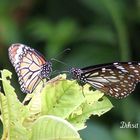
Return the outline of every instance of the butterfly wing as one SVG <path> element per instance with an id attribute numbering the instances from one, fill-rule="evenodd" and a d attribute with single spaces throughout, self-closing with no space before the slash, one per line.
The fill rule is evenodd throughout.
<path id="1" fill-rule="evenodd" d="M 11 61 L 11 62 L 15 68 L 16 71 L 19 78 L 19 84 L 20 82 L 22 92 L 27 93 L 32 93 L 33 91 L 43 78 L 44 78 L 48 77 L 50 72 L 51 72 L 51 68 L 50 63 L 46 61 L 44 57 L 38 52 L 36 50 L 26 46 L 22 44 L 13 44 L 9 49 L 9 57 Z"/>
<path id="2" fill-rule="evenodd" d="M 122 62 L 118 63 L 111 63 L 107 64 L 99 65 L 88 67 L 81 69 L 81 73 L 79 77 L 81 81 L 82 81 L 89 84 L 95 88 L 113 97 L 121 99 L 127 96 L 134 90 L 136 85 L 140 80 L 140 63 L 134 62 Z"/>

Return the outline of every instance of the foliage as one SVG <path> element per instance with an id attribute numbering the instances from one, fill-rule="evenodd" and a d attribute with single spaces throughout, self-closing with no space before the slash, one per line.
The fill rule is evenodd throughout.
<path id="1" fill-rule="evenodd" d="M 89 87 L 81 88 L 74 80 L 70 81 L 71 80 L 66 80 L 66 75 L 60 75 L 51 80 L 47 82 L 46 86 L 43 89 L 41 93 L 39 93 L 40 88 L 42 88 L 42 84 L 34 92 L 29 104 L 25 105 L 20 102 L 17 97 L 13 87 L 10 85 L 10 81 L 6 78 L 11 78 L 11 73 L 7 70 L 1 71 L 4 93 L 6 94 L 0 93 L 1 114 L 1 120 L 3 124 L 3 133 L 2 140 L 6 139 L 13 140 L 26 140 L 53 139 L 57 139 L 57 138 L 65 140 L 65 139 L 76 140 L 81 140 L 77 130 L 84 129 L 86 120 L 93 114 L 99 116 L 110 110 L 112 108 L 112 104 L 110 102 L 107 98 L 103 97 L 103 94 L 98 91 L 89 91 Z M 26 97 L 25 102 L 28 97 Z"/>

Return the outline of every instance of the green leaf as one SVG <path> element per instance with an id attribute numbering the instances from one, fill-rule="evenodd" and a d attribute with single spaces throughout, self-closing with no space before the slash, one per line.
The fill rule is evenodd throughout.
<path id="1" fill-rule="evenodd" d="M 110 110 L 112 106 L 111 102 L 105 97 L 103 97 L 104 94 L 99 91 L 97 91 L 89 90 L 90 85 L 86 85 L 83 87 L 79 86 L 77 82 L 74 80 L 66 80 L 66 75 L 64 74 L 65 75 L 60 75 L 49 81 L 48 82 L 43 90 L 41 94 L 36 93 L 32 99 L 29 105 L 30 114 L 32 114 L 32 116 L 33 120 L 41 115 L 51 115 L 58 116 L 62 118 L 66 119 L 75 126 L 78 130 L 84 128 L 86 120 L 92 115 L 97 115 L 99 116 Z"/>
<path id="2" fill-rule="evenodd" d="M 70 123 L 71 123 L 76 127 L 78 128 L 76 129 L 83 129 L 85 127 L 85 123 L 88 118 L 92 115 L 96 115 L 100 116 L 110 110 L 113 106 L 110 101 L 109 101 L 107 97 L 103 97 L 103 93 L 100 93 L 102 92 L 96 90 L 96 91 L 89 90 L 89 85 L 85 85 L 83 88 L 84 96 L 85 94 L 85 99 L 86 99 L 84 103 L 80 104 L 82 105 L 80 106 L 74 111 L 73 112 L 68 119 Z"/>
<path id="3" fill-rule="evenodd" d="M 43 89 L 41 93 L 40 92 L 42 88 L 42 84 L 41 82 L 32 95 L 33 96 L 27 95 L 26 99 L 31 98 L 29 104 L 25 106 L 19 101 L 14 91 L 14 88 L 10 84 L 8 77 L 12 78 L 11 77 L 11 73 L 6 70 L 1 71 L 2 78 L 2 82 L 5 95 L 1 93 L 0 96 L 0 107 L 2 115 L 1 114 L 1 119 L 3 123 L 4 129 L 2 140 L 6 139 L 23 140 L 28 140 L 29 138 L 33 140 L 42 139 L 58 139 L 56 138 L 63 139 L 80 139 L 80 138 L 76 130 L 84 128 L 86 120 L 92 115 L 97 115 L 99 116 L 111 109 L 112 105 L 109 100 L 105 97 L 103 97 L 104 94 L 98 91 L 89 90 L 90 85 L 81 86 L 74 80 L 67 80 L 65 74 L 56 77 L 48 81 Z M 52 116 L 45 116 L 47 115 L 54 115 Z M 62 117 L 60 118 L 57 117 Z"/>
<path id="4" fill-rule="evenodd" d="M 8 112 L 7 114 L 8 110 L 7 105 L 7 100 L 5 96 L 4 96 L 2 92 L 0 92 L 0 104 L 1 116 L 1 120 L 3 124 L 3 128 L 8 128 L 8 120 L 9 122 L 8 116 Z M 7 133 L 7 129 L 4 129 L 3 135 L 6 135 Z"/>
<path id="5" fill-rule="evenodd" d="M 42 114 L 49 114 L 57 116 L 64 118 L 66 118 L 79 106 L 85 101 L 84 97 L 82 93 L 82 88 L 78 85 L 76 81 L 74 81 L 66 80 L 66 75 L 64 74 L 65 75 L 60 75 L 54 79 L 48 82 L 46 86 L 43 90 L 41 94 L 42 108 Z"/>
<path id="6" fill-rule="evenodd" d="M 30 139 L 31 140 L 47 140 L 45 139 L 50 140 L 81 140 L 79 135 L 74 127 L 69 123 L 65 120 L 64 120 L 61 118 L 55 116 L 47 115 L 49 116 L 46 115 L 41 117 L 33 124 L 32 129 L 32 135 Z"/>
<path id="7" fill-rule="evenodd" d="M 42 91 L 39 89 L 42 89 L 42 83 L 40 83 L 32 94 L 27 94 L 23 102 L 23 104 L 26 104 L 27 101 L 28 103 L 29 101 L 28 105 L 26 105 L 26 106 L 28 110 L 28 114 L 24 120 L 23 124 L 28 127 L 34 123 L 34 121 L 40 117 L 41 115 L 41 101 L 42 103 L 41 99 L 41 95 L 40 91 Z"/>
<path id="8" fill-rule="evenodd" d="M 1 110 L 2 116 L 2 120 L 4 128 L 3 136 L 2 139 L 6 139 L 13 140 L 11 139 L 18 140 L 26 140 L 29 133 L 27 132 L 26 128 L 22 126 L 22 122 L 24 118 L 26 115 L 26 111 L 22 104 L 21 104 L 19 100 L 18 100 L 13 88 L 10 84 L 10 81 L 6 79 L 9 77 L 11 78 L 11 72 L 7 71 L 9 70 L 4 70 L 2 71 L 1 72 L 2 78 L 2 82 L 4 90 L 5 96 L 1 93 L 0 98 Z"/>

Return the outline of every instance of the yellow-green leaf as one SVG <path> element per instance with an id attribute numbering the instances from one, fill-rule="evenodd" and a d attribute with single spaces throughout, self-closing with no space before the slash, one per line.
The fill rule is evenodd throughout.
<path id="1" fill-rule="evenodd" d="M 30 139 L 31 140 L 81 140 L 79 135 L 76 130 L 70 123 L 63 119 L 62 118 L 50 115 L 47 115 L 43 116 L 36 120 L 32 127 L 32 135 Z"/>

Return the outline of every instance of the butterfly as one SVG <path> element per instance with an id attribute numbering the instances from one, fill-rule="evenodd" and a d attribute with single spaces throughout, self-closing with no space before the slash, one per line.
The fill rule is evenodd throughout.
<path id="1" fill-rule="evenodd" d="M 91 66 L 80 69 L 78 68 L 71 68 L 70 71 L 71 75 L 72 73 L 73 78 L 78 80 L 84 83 L 86 83 L 90 85 L 94 88 L 103 92 L 108 95 L 119 99 L 123 98 L 127 96 L 134 91 L 135 88 L 138 82 L 140 82 L 140 62 L 116 62 L 116 63 L 98 64 L 100 65 Z"/>
<path id="2" fill-rule="evenodd" d="M 40 82 L 41 82 L 43 78 L 49 79 L 50 74 L 52 71 L 52 66 L 51 62 L 47 61 L 46 60 L 42 54 L 41 54 L 36 50 L 25 45 L 16 43 L 18 44 L 12 44 L 8 50 L 9 56 L 9 58 L 12 64 L 13 65 L 18 76 L 19 83 L 21 88 L 21 91 L 24 93 L 32 93 Z"/>

